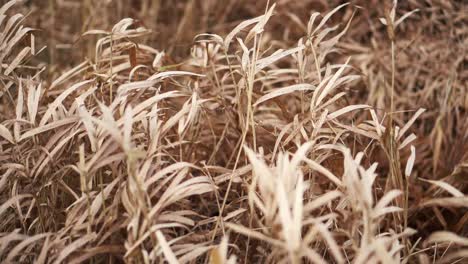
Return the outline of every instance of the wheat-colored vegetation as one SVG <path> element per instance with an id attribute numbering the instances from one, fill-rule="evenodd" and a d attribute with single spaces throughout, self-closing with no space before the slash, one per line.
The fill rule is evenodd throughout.
<path id="1" fill-rule="evenodd" d="M 412 263 L 466 263 L 468 259 L 468 55 L 468 13 L 465 1 L 431 0 L 388 1 L 354 0 L 347 3 L 337 0 L 270 0 L 102 1 L 46 0 L 42 1 L 4 1 L 0 11 L 0 261 L 7 263 Z"/>

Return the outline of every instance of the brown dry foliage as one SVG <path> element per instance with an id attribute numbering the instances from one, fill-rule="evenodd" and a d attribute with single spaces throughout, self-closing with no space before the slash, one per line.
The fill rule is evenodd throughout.
<path id="1" fill-rule="evenodd" d="M 131 1 L 50 0 L 46 1 L 4 1 L 0 11 L 0 261 L 7 263 L 419 263 L 451 263 L 467 261 L 468 253 L 468 186 L 468 69 L 468 12 L 463 1 L 432 0 L 420 1 L 330 1 L 313 0 L 291 1 L 200 0 L 174 1 L 147 0 Z"/>

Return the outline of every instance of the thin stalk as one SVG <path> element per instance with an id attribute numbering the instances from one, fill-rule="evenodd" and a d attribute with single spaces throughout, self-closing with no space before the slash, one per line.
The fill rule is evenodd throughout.
<path id="1" fill-rule="evenodd" d="M 111 32 L 110 37 L 110 90 L 109 97 L 110 95 L 110 100 L 109 104 L 111 104 L 113 100 L 113 32 Z"/>

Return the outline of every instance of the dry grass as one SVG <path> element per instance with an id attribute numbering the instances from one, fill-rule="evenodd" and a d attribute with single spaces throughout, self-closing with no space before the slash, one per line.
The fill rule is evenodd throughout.
<path id="1" fill-rule="evenodd" d="M 4 1 L 0 13 L 0 101 L 0 261 L 7 263 L 352 263 L 466 263 L 468 256 L 468 182 L 468 61 L 468 13 L 462 1 L 362 1 L 341 4 L 339 0 L 267 1 L 150 1 L 88 1 L 53 0 L 47 1 Z"/>

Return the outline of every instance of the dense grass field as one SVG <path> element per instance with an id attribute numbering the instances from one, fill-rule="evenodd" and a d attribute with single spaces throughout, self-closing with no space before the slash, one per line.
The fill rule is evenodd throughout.
<path id="1" fill-rule="evenodd" d="M 376 0 L 256 0 L 121 0 L 33 0 L 0 2 L 0 262 L 5 263 L 366 263 L 468 263 L 468 6 L 465 1 L 433 0 L 384 1 Z"/>

